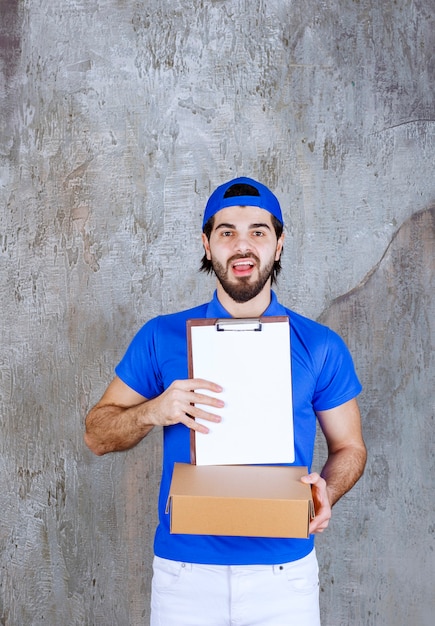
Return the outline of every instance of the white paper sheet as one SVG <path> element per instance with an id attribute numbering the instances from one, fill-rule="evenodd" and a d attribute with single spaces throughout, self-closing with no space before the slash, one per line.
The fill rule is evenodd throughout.
<path id="1" fill-rule="evenodd" d="M 212 410 L 223 417 L 219 424 L 203 421 L 211 431 L 207 434 L 195 433 L 196 465 L 294 463 L 293 417 L 290 350 L 290 331 L 288 319 L 281 321 L 263 323 L 261 331 L 247 330 L 229 330 L 217 331 L 215 325 L 192 326 L 191 331 L 193 374 L 195 378 L 202 378 L 215 382 L 223 387 L 223 393 L 217 394 L 225 403 L 224 409 Z M 204 410 L 211 410 L 203 406 Z"/>

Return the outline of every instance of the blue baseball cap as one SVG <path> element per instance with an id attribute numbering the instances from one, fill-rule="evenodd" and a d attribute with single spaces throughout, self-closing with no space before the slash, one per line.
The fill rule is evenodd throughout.
<path id="1" fill-rule="evenodd" d="M 229 181 L 221 185 L 213 192 L 208 201 L 205 210 L 203 220 L 203 229 L 209 219 L 222 209 L 233 206 L 255 206 L 263 209 L 269 212 L 279 221 L 284 224 L 281 210 L 279 202 L 275 195 L 264 185 L 253 179 L 245 177 L 240 177 Z M 243 189 L 242 185 L 250 187 L 252 189 Z"/>

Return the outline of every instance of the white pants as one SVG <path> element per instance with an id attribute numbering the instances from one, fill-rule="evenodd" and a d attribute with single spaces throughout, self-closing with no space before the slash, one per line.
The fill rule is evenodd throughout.
<path id="1" fill-rule="evenodd" d="M 154 558 L 151 606 L 151 626 L 320 626 L 318 566 L 314 549 L 309 555 L 297 561 L 277 565 L 229 566 L 201 565 Z"/>

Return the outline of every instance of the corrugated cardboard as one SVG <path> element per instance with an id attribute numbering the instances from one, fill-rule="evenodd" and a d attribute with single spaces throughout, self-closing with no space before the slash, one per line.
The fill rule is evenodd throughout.
<path id="1" fill-rule="evenodd" d="M 167 506 L 167 512 L 170 516 L 171 533 L 293 538 L 307 538 L 309 523 L 314 515 L 314 509 L 310 486 L 301 482 L 300 478 L 307 473 L 307 467 L 283 466 L 198 466 L 187 464 L 175 463 L 174 470 Z"/>

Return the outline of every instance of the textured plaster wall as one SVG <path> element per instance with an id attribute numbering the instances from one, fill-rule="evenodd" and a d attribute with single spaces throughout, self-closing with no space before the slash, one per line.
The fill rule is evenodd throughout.
<path id="1" fill-rule="evenodd" d="M 434 619 L 434 493 L 435 349 L 435 207 L 415 214 L 401 226 L 379 263 L 360 286 L 333 302 L 320 317 L 321 321 L 340 331 L 358 358 L 359 372 L 366 386 L 360 402 L 364 418 L 364 433 L 369 452 L 368 468 L 358 486 L 337 504 L 330 530 L 318 543 L 319 557 L 323 565 L 322 598 L 328 623 L 377 625 L 382 624 L 408 624 L 429 625 Z M 322 453 L 319 439 L 319 458 Z"/>
<path id="2" fill-rule="evenodd" d="M 201 213 L 208 194 L 216 185 L 234 175 L 253 175 L 273 187 L 283 204 L 287 236 L 278 294 L 288 306 L 337 328 L 350 344 L 365 390 L 361 398 L 369 457 L 367 472 L 357 487 L 337 505 L 331 529 L 320 540 L 323 625 L 430 626 L 434 615 L 433 522 L 434 318 L 434 24 L 432 0 L 298 2 L 278 0 L 149 0 L 0 0 L 0 269 L 2 350 L 0 356 L 0 623 L 5 626 L 56 625 L 134 626 L 147 623 L 152 550 L 161 449 L 157 430 L 131 452 L 96 459 L 82 444 L 83 418 L 113 376 L 113 369 L 136 329 L 153 315 L 191 306 L 209 297 L 214 281 L 199 274 Z M 320 439 L 316 456 L 319 467 L 324 450 Z"/>

